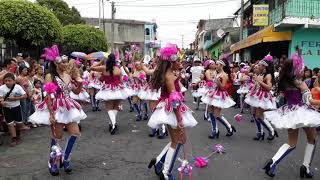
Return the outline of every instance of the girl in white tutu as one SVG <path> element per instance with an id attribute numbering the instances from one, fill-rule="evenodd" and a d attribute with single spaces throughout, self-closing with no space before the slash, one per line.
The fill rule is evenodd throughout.
<path id="1" fill-rule="evenodd" d="M 96 100 L 95 97 L 97 93 L 100 89 L 102 84 L 101 83 L 100 79 L 101 73 L 91 70 L 90 71 L 89 82 L 88 86 L 90 97 L 90 99 L 92 107 L 92 111 L 101 111 L 101 109 L 99 107 L 99 100 Z M 93 66 L 100 64 L 95 62 L 94 64 L 93 62 Z"/>
<path id="2" fill-rule="evenodd" d="M 205 84 L 202 88 L 199 88 L 199 94 L 200 92 L 202 97 L 203 96 L 210 90 L 211 90 L 215 89 L 215 85 L 213 81 L 215 76 L 216 76 L 215 63 L 213 60 L 208 60 L 204 62 L 205 74 L 204 76 Z M 207 103 L 206 106 L 204 115 L 204 119 L 207 120 L 208 118 L 208 109 L 209 105 Z M 210 107 L 209 111 L 211 109 Z"/>
<path id="3" fill-rule="evenodd" d="M 179 71 L 181 64 L 178 57 L 178 50 L 174 44 L 170 44 L 160 50 L 160 61 L 152 79 L 152 86 L 156 89 L 161 89 L 161 99 L 159 102 L 148 123 L 151 128 L 156 128 L 163 124 L 167 124 L 167 128 L 170 134 L 171 140 L 156 158 L 152 159 L 148 167 L 150 168 L 154 166 L 156 174 L 160 175 L 160 180 L 173 179 L 172 171 L 174 168 L 174 164 L 182 144 L 186 142 L 185 127 L 194 127 L 197 123 L 192 114 L 191 110 L 183 103 L 183 96 L 180 90 L 179 79 L 174 71 Z"/>
<path id="4" fill-rule="evenodd" d="M 257 75 L 254 75 L 253 80 L 255 85 L 251 86 L 250 93 L 246 95 L 245 103 L 246 103 L 255 109 L 255 120 L 257 128 L 257 135 L 252 139 L 259 141 L 264 139 L 265 134 L 264 134 L 262 126 L 268 130 L 269 134 L 267 138 L 268 140 L 272 140 L 276 137 L 278 137 L 277 133 L 269 122 L 264 118 L 263 113 L 267 110 L 271 110 L 276 109 L 276 103 L 274 98 L 271 93 L 272 86 L 274 79 L 274 69 L 272 61 L 273 61 L 273 57 L 270 55 L 266 55 L 264 59 L 259 62 L 256 68 Z"/>
<path id="5" fill-rule="evenodd" d="M 157 90 L 153 88 L 151 82 L 150 82 L 146 83 L 138 95 L 140 99 L 145 101 L 149 101 L 149 106 L 151 110 L 154 110 L 156 107 L 160 98 L 161 93 L 161 89 L 160 89 Z M 164 124 L 157 128 L 151 128 L 151 132 L 148 136 L 153 137 L 157 134 L 159 139 L 163 139 L 167 134 L 167 132 Z M 142 68 L 146 74 L 150 76 L 150 81 L 151 81 L 152 77 L 153 75 L 154 77 L 154 72 L 157 67 L 158 63 L 158 57 L 153 59 L 153 68 L 150 68 L 150 69 L 144 65 L 143 64 Z"/>
<path id="6" fill-rule="evenodd" d="M 213 107 L 213 114 L 209 113 L 212 127 L 212 131 L 210 135 L 209 134 L 209 138 L 213 139 L 215 138 L 219 138 L 219 132 L 218 127 L 216 121 L 217 120 L 223 124 L 227 130 L 227 132 L 226 136 L 230 137 L 231 136 L 232 136 L 234 132 L 236 132 L 235 128 L 224 118 L 222 118 L 222 114 L 221 113 L 222 109 L 228 108 L 233 106 L 236 104 L 235 103 L 229 95 L 226 88 L 227 82 L 228 82 L 230 78 L 228 74 L 230 75 L 229 63 L 226 59 L 222 60 L 218 60 L 216 63 L 216 68 L 217 74 L 214 80 L 215 86 L 216 87 L 210 90 L 202 97 L 202 101 L 207 104 Z"/>
<path id="7" fill-rule="evenodd" d="M 121 101 L 128 98 L 128 92 L 125 87 L 121 80 L 121 72 L 120 70 L 116 65 L 115 55 L 112 52 L 108 57 L 107 62 L 106 60 L 106 65 L 91 67 L 92 70 L 97 72 L 101 72 L 102 73 L 101 78 L 100 78 L 103 83 L 102 87 L 98 93 L 96 95 L 96 99 L 99 100 L 105 101 L 106 109 L 108 113 L 110 121 L 109 126 L 109 130 L 112 136 L 113 135 L 114 135 L 118 129 L 118 126 L 116 122 L 116 118 L 117 114 L 120 109 Z"/>
<path id="8" fill-rule="evenodd" d="M 66 126 L 68 131 L 71 135 L 66 146 L 65 150 L 62 154 L 60 165 L 64 167 L 65 172 L 71 172 L 72 170 L 69 158 L 74 144 L 77 138 L 80 134 L 78 124 L 79 122 L 87 117 L 83 111 L 79 103 L 70 98 L 70 92 L 80 93 L 82 86 L 82 79 L 73 80 L 69 74 L 67 73 L 68 59 L 62 59 L 59 54 L 58 48 L 55 44 L 53 47 L 45 49 L 45 56 L 47 60 L 51 61 L 49 65 L 50 67 L 50 73 L 46 75 L 45 81 L 46 83 L 44 88 L 47 93 L 47 95 L 44 101 L 36 106 L 36 112 L 29 117 L 29 122 L 37 124 L 51 124 L 52 133 L 50 153 L 48 165 L 51 175 L 55 176 L 59 174 L 58 162 L 61 155 L 61 149 L 58 142 L 62 139 L 63 127 Z M 76 86 L 73 85 L 72 81 L 76 82 Z"/>
<path id="9" fill-rule="evenodd" d="M 243 113 L 244 103 L 244 99 L 245 95 L 249 93 L 251 84 L 252 84 L 252 80 L 250 76 L 249 77 L 250 70 L 250 66 L 244 66 L 240 71 L 240 75 L 239 79 L 240 85 L 241 83 L 239 90 L 238 88 L 237 92 L 240 96 L 240 103 L 241 113 Z"/>
<path id="10" fill-rule="evenodd" d="M 141 101 L 138 95 L 139 95 L 140 91 L 142 91 L 143 88 L 147 82 L 147 80 L 146 73 L 143 71 L 142 66 L 140 61 L 135 61 L 134 64 L 134 71 L 132 75 L 131 75 L 133 80 L 132 84 L 133 96 L 132 98 L 134 107 L 137 112 L 136 119 L 136 121 L 138 121 L 142 120 L 142 115 L 140 105 Z M 148 119 L 148 109 L 147 104 L 144 104 L 145 112 L 143 119 L 146 120 Z"/>
<path id="11" fill-rule="evenodd" d="M 292 60 L 285 60 L 281 68 L 278 84 L 277 93 L 284 93 L 287 103 L 287 104 L 274 111 L 265 112 L 264 114 L 266 119 L 270 121 L 277 129 L 287 129 L 288 133 L 288 142 L 282 145 L 272 159 L 268 160 L 264 168 L 266 174 L 272 177 L 275 176 L 276 167 L 285 156 L 295 149 L 299 135 L 299 129 L 303 128 L 307 137 L 307 145 L 306 145 L 303 163 L 300 169 L 300 178 L 313 178 L 313 173 L 311 169 L 311 164 L 314 154 L 316 142 L 316 127 L 320 125 L 320 113 L 309 105 L 319 105 L 320 101 L 311 99 L 310 92 L 305 82 L 304 83 L 301 79 L 304 67 L 303 59 L 299 53 L 294 53 Z"/>

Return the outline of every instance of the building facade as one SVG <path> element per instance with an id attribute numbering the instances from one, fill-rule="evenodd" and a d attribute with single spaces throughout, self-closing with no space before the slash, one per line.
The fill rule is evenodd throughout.
<path id="1" fill-rule="evenodd" d="M 320 6 L 320 1 L 316 0 L 250 0 L 245 3 L 243 40 L 232 45 L 230 49 L 234 53 L 240 53 L 241 61 L 253 61 L 261 59 L 268 53 L 279 58 L 282 55 L 287 55 L 289 58 L 294 51 L 296 46 L 299 46 L 302 50 L 304 57 L 306 66 L 310 68 L 319 67 L 320 65 Z M 252 6 L 256 4 L 269 4 L 269 21 L 268 26 L 262 27 L 255 27 L 252 20 L 253 14 Z M 237 10 L 236 14 L 240 12 Z"/>

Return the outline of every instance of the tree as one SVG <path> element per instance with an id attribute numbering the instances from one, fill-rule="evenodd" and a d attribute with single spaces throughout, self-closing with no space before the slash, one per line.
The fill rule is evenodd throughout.
<path id="1" fill-rule="evenodd" d="M 81 18 L 81 16 L 78 10 L 74 7 L 69 8 L 68 4 L 62 0 L 37 0 L 36 2 L 42 6 L 46 7 L 47 8 L 55 14 L 56 16 L 60 21 L 62 25 L 77 24 L 82 24 L 86 23 Z"/>
<path id="2" fill-rule="evenodd" d="M 68 54 L 73 51 L 78 51 L 88 53 L 99 51 L 108 51 L 107 40 L 105 37 L 103 32 L 93 27 L 88 25 L 79 24 L 77 25 L 68 25 L 64 27 L 63 26 L 62 33 L 61 46 L 62 46 L 61 50 L 65 52 L 62 52 Z"/>
<path id="3" fill-rule="evenodd" d="M 0 35 L 9 40 L 14 40 L 19 46 L 40 45 L 46 45 L 54 42 L 61 37 L 61 25 L 59 21 L 54 14 L 49 11 L 45 8 L 36 4 L 23 0 L 0 0 Z"/>

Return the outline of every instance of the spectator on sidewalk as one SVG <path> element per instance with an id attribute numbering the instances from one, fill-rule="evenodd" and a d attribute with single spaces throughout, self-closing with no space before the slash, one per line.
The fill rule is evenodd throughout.
<path id="1" fill-rule="evenodd" d="M 14 74 L 10 73 L 7 73 L 4 77 L 4 85 L 0 86 L 0 102 L 3 108 L 3 112 L 5 119 L 5 120 L 8 125 L 10 135 L 12 140 L 10 144 L 11 147 L 21 143 L 20 135 L 20 131 L 23 127 L 23 123 L 21 113 L 20 100 L 22 100 L 26 98 L 27 97 L 26 93 L 20 85 L 16 84 L 15 78 Z"/>

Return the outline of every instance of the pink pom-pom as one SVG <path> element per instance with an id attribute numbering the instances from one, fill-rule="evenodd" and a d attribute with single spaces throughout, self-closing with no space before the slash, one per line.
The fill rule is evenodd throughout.
<path id="1" fill-rule="evenodd" d="M 297 53 L 294 53 L 292 56 L 294 70 L 294 74 L 297 75 L 301 74 L 303 72 L 304 68 L 304 60 L 302 56 Z"/>
<path id="2" fill-rule="evenodd" d="M 145 80 L 146 78 L 145 74 L 143 73 L 142 72 L 139 76 L 140 81 L 141 80 Z"/>
<path id="3" fill-rule="evenodd" d="M 125 59 L 126 61 L 130 61 L 132 58 L 132 53 L 130 51 L 126 51 L 125 54 Z"/>
<path id="4" fill-rule="evenodd" d="M 75 62 L 77 66 L 78 64 L 78 67 L 81 63 L 80 58 L 79 60 L 78 56 Z"/>
<path id="5" fill-rule="evenodd" d="M 163 48 L 160 49 L 160 56 L 161 56 L 163 60 L 168 60 L 170 61 L 172 57 L 173 56 L 175 55 L 176 56 L 178 52 L 177 46 L 174 44 L 167 44 L 167 46 Z"/>
<path id="6" fill-rule="evenodd" d="M 56 92 L 57 88 L 57 85 L 55 83 L 49 82 L 51 83 L 47 83 L 44 85 L 44 89 L 48 94 L 52 94 L 52 93 Z"/>
<path id="7" fill-rule="evenodd" d="M 242 119 L 242 115 L 240 114 L 236 114 L 234 117 L 234 119 L 238 122 L 240 122 Z"/>
<path id="8" fill-rule="evenodd" d="M 210 81 L 206 83 L 207 85 L 207 87 L 213 87 L 213 82 Z"/>
<path id="9" fill-rule="evenodd" d="M 172 92 L 171 94 L 170 92 L 169 100 L 169 104 L 175 107 L 179 106 L 181 102 L 183 102 L 184 97 L 183 96 L 181 92 Z"/>
<path id="10" fill-rule="evenodd" d="M 129 79 L 127 75 L 124 75 L 123 77 L 123 81 L 126 81 L 126 83 Z"/>
<path id="11" fill-rule="evenodd" d="M 207 166 L 208 162 L 208 160 L 207 159 L 200 156 L 196 158 L 194 165 L 199 168 L 202 168 Z"/>
<path id="12" fill-rule="evenodd" d="M 84 82 L 83 80 L 83 85 L 86 86 L 90 83 L 86 80 Z"/>
<path id="13" fill-rule="evenodd" d="M 273 55 L 272 57 L 269 53 L 268 55 L 264 57 L 264 60 L 267 61 L 273 61 Z"/>

